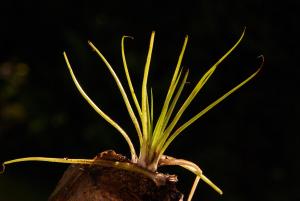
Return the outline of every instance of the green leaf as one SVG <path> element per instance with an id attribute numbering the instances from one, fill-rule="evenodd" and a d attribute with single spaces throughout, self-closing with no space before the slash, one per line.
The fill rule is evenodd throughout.
<path id="1" fill-rule="evenodd" d="M 180 74 L 181 70 L 180 69 L 184 54 L 187 44 L 188 40 L 188 36 L 186 36 L 180 53 L 176 66 L 167 94 L 160 114 L 154 130 L 152 142 L 154 145 L 158 143 L 158 139 L 160 139 L 163 134 L 163 130 L 162 129 L 165 123 L 165 118 L 169 108 L 169 105 L 174 93 L 177 86 L 177 84 L 180 78 L 181 72 Z"/>
<path id="2" fill-rule="evenodd" d="M 226 93 L 215 101 L 209 105 L 204 109 L 181 126 L 175 131 L 167 141 L 161 151 L 163 153 L 174 139 L 185 129 L 210 110 L 226 98 L 241 87 L 248 82 L 257 75 L 261 68 L 258 69 L 258 70 L 242 82 Z"/>
<path id="3" fill-rule="evenodd" d="M 82 88 L 73 72 L 71 65 L 65 52 L 63 54 L 67 65 L 73 81 L 78 90 L 83 97 L 91 106 L 97 113 L 109 123 L 116 129 L 118 130 L 120 134 L 124 137 L 129 146 L 131 152 L 132 160 L 136 160 L 137 157 L 136 154 L 135 150 L 130 138 L 129 137 L 125 131 L 113 120 L 98 107 L 89 97 Z"/>
<path id="4" fill-rule="evenodd" d="M 133 37 L 127 36 L 123 36 L 122 38 L 121 45 L 122 59 L 125 72 L 129 88 L 133 99 L 135 104 L 136 108 L 137 109 L 141 119 L 142 113 L 142 112 L 138 101 L 132 84 L 130 76 L 127 65 L 125 53 L 124 43 L 124 39 L 127 38 L 133 39 Z"/>
<path id="5" fill-rule="evenodd" d="M 144 143 L 147 144 L 148 138 L 148 124 L 147 105 L 147 84 L 150 66 L 153 48 L 155 34 L 154 30 L 151 35 L 149 47 L 147 57 L 145 66 L 143 79 L 142 86 L 142 120 L 141 118 L 143 130 Z"/>
<path id="6" fill-rule="evenodd" d="M 141 129 L 139 123 L 131 106 L 130 102 L 124 89 L 122 84 L 119 79 L 112 67 L 101 52 L 94 46 L 92 42 L 88 42 L 94 51 L 95 51 L 105 64 L 107 68 L 108 68 L 116 83 L 120 91 L 125 104 L 130 117 L 134 125 L 138 135 L 140 142 L 141 145 L 142 143 L 142 134 Z"/>
<path id="7" fill-rule="evenodd" d="M 158 140 L 157 141 L 158 144 L 156 145 L 155 143 L 153 146 L 156 150 L 160 150 L 161 148 L 164 144 L 169 136 L 164 132 L 166 127 L 167 127 L 169 120 L 172 114 L 177 102 L 186 83 L 187 78 L 189 73 L 189 71 L 187 71 L 184 77 L 176 94 L 172 102 L 170 107 L 169 108 L 167 113 L 166 116 L 163 127 L 162 128 L 162 134 Z"/>
<path id="8" fill-rule="evenodd" d="M 241 41 L 244 35 L 245 31 L 244 29 L 244 31 L 238 40 L 233 46 L 233 47 L 228 50 L 202 77 L 197 84 L 188 97 L 179 110 L 172 121 L 168 127 L 165 132 L 166 135 L 170 135 L 170 134 L 179 120 L 182 115 L 186 109 L 190 104 L 195 97 L 203 87 L 214 72 L 220 63 L 236 48 Z"/>

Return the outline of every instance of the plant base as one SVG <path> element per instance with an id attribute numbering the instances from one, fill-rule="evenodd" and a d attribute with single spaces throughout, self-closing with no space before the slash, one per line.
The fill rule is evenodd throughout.
<path id="1" fill-rule="evenodd" d="M 50 197 L 48 201 L 183 201 L 183 194 L 178 191 L 174 181 L 167 181 L 165 185 L 157 186 L 154 181 L 141 174 L 120 169 L 97 166 L 83 165 L 70 165 L 60 180 L 56 188 Z M 130 162 L 124 156 L 117 154 L 113 151 L 105 151 L 95 157 L 95 160 L 100 159 L 124 162 Z"/>

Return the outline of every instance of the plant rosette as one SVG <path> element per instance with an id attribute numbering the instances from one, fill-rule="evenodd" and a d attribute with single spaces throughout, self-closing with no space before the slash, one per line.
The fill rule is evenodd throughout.
<path id="1" fill-rule="evenodd" d="M 139 142 L 139 153 L 138 155 L 130 137 L 121 126 L 98 107 L 82 88 L 77 79 L 74 73 L 66 53 L 63 53 L 65 60 L 73 81 L 76 87 L 82 96 L 98 114 L 110 124 L 123 136 L 127 143 L 132 157 L 128 159 L 112 151 L 103 152 L 93 159 L 76 159 L 62 158 L 30 157 L 11 160 L 3 163 L 3 173 L 6 165 L 14 163 L 29 161 L 40 161 L 72 164 L 64 174 L 58 185 L 50 198 L 51 201 L 66 200 L 79 200 L 78 189 L 83 192 L 82 198 L 87 198 L 88 189 L 94 189 L 90 194 L 95 194 L 89 200 L 183 200 L 182 194 L 177 191 L 173 184 L 177 181 L 177 176 L 162 174 L 157 172 L 158 168 L 162 166 L 180 166 L 194 173 L 196 177 L 188 197 L 188 201 L 192 200 L 196 187 L 201 179 L 220 194 L 224 192 L 204 175 L 201 169 L 194 163 L 186 160 L 164 155 L 165 151 L 178 135 L 189 126 L 226 98 L 245 84 L 255 77 L 262 67 L 264 60 L 263 56 L 259 56 L 262 60 L 260 67 L 252 74 L 240 83 L 214 101 L 183 124 L 178 125 L 179 120 L 185 111 L 221 63 L 238 45 L 241 41 L 245 33 L 245 29 L 242 34 L 235 44 L 214 64 L 208 69 L 200 79 L 182 104 L 178 107 L 178 101 L 185 86 L 189 74 L 189 70 L 183 71 L 182 67 L 182 62 L 188 39 L 186 35 L 160 114 L 154 119 L 153 109 L 154 105 L 152 88 L 149 93 L 148 78 L 155 36 L 154 30 L 151 35 L 144 71 L 141 89 L 141 100 L 139 102 L 133 86 L 127 65 L 124 46 L 125 40 L 133 37 L 127 36 L 123 36 L 121 42 L 121 49 L 123 65 L 132 100 L 130 101 L 128 95 L 125 91 L 124 87 L 111 65 L 99 50 L 89 41 L 88 43 L 104 63 L 115 81 L 125 104 L 127 110 L 137 134 Z M 95 191 L 95 186 L 108 186 L 114 181 L 119 181 L 114 183 L 114 188 L 118 190 L 107 195 L 107 191 L 100 190 L 96 196 Z M 124 187 L 124 182 L 134 183 L 138 182 L 139 186 L 131 186 L 132 189 L 126 190 L 125 193 L 128 197 L 124 199 L 124 194 L 120 193 Z M 109 179 L 104 179 L 106 183 L 101 183 L 101 177 L 105 171 Z M 153 192 L 162 193 L 162 194 L 150 193 L 142 189 L 152 189 Z M 153 182 L 148 186 L 137 181 Z M 170 194 L 173 196 L 165 197 L 164 194 Z M 96 185 L 99 181 L 102 185 Z M 94 179 L 90 180 L 91 174 Z M 166 184 L 171 187 L 165 188 Z M 64 197 L 67 193 L 69 197 Z M 112 198 L 118 194 L 117 198 Z M 158 198 L 149 197 L 150 195 Z"/>

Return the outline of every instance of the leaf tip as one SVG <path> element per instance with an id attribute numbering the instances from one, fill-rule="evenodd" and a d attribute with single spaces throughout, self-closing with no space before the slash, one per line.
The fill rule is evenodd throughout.
<path id="1" fill-rule="evenodd" d="M 223 192 L 220 188 L 218 192 L 220 195 L 223 195 Z"/>
<path id="2" fill-rule="evenodd" d="M 94 49 L 95 46 L 94 45 L 90 40 L 88 40 L 88 44 Z"/>
<path id="3" fill-rule="evenodd" d="M 255 74 L 257 74 L 262 68 L 264 64 L 265 60 L 264 56 L 262 55 L 261 55 L 256 58 L 261 60 L 261 62 L 258 68 L 258 69 Z"/>
<path id="4" fill-rule="evenodd" d="M 256 58 L 259 59 L 261 59 L 262 60 L 261 65 L 262 66 L 264 64 L 265 60 L 264 55 L 260 55 Z"/>
<path id="5" fill-rule="evenodd" d="M 67 56 L 66 52 L 64 50 L 63 53 L 64 58 L 68 57 Z"/>
<path id="6" fill-rule="evenodd" d="M 123 41 L 125 38 L 128 38 L 133 40 L 135 38 L 133 36 L 127 35 L 123 35 L 122 38 Z"/>

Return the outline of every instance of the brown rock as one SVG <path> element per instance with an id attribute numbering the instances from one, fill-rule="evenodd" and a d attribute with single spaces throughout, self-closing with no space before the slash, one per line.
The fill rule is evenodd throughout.
<path id="1" fill-rule="evenodd" d="M 123 170 L 110 167 L 104 167 L 93 165 L 71 165 L 65 172 L 63 176 L 60 180 L 56 188 L 50 197 L 48 201 L 183 201 L 183 195 L 176 189 L 175 181 L 168 181 L 163 185 L 158 186 L 153 180 L 145 176 L 145 175 L 130 171 Z M 95 157 L 95 160 L 100 159 L 108 160 L 112 161 L 131 162 L 123 156 L 118 154 L 113 151 L 106 151 Z"/>

